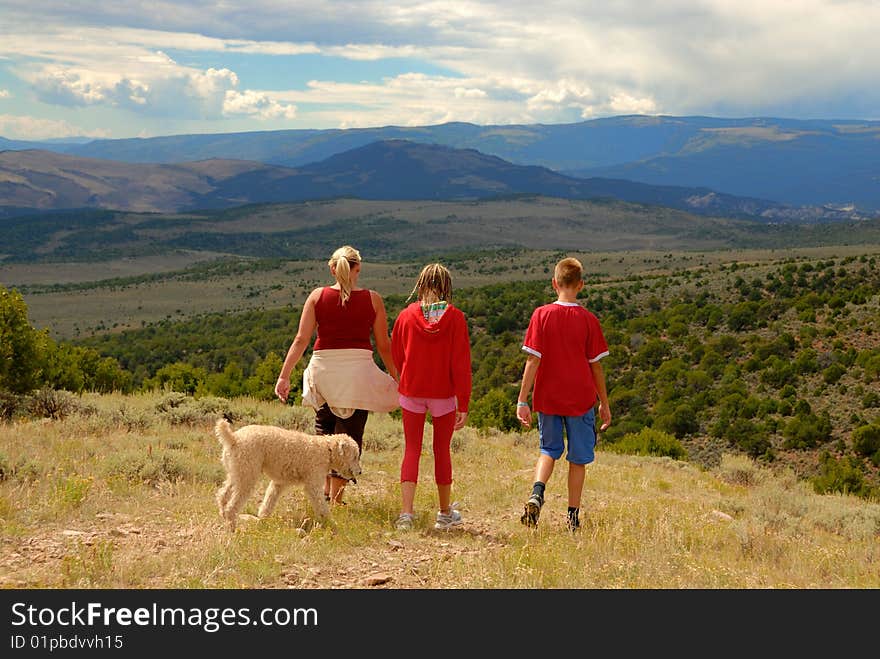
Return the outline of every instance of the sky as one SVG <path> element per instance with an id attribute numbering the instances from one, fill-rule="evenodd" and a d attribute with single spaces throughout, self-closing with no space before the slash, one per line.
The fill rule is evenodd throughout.
<path id="1" fill-rule="evenodd" d="M 0 0 L 0 136 L 10 139 L 117 138 L 271 130 L 435 125 L 456 120 L 484 125 L 571 123 L 619 114 L 824 119 L 880 119 L 880 0 L 520 0 L 464 1 L 337 0 L 228 2 L 220 0 Z"/>

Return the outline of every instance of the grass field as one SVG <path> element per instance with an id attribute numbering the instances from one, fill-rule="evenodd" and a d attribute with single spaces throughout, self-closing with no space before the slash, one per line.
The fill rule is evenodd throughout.
<path id="1" fill-rule="evenodd" d="M 47 328 L 55 339 L 70 339 L 107 331 L 120 331 L 167 319 L 179 320 L 204 313 L 300 306 L 313 287 L 330 283 L 326 261 L 246 260 L 239 270 L 211 268 L 204 262 L 220 255 L 175 252 L 164 257 L 113 260 L 105 263 L 67 263 L 13 264 L 0 267 L 0 279 L 6 287 L 21 289 L 34 327 Z M 608 283 L 637 276 L 665 275 L 675 271 L 731 263 L 773 263 L 786 258 L 816 259 L 880 253 L 880 245 L 840 246 L 790 248 L 786 249 L 728 249 L 712 251 L 654 251 L 632 250 L 606 252 L 526 250 L 455 252 L 438 258 L 452 270 L 456 289 L 507 281 L 549 279 L 551 265 L 563 255 L 573 255 L 581 259 L 587 271 L 588 284 Z M 409 293 L 424 262 L 416 260 L 373 261 L 366 252 L 360 284 L 386 295 Z"/>
<path id="2" fill-rule="evenodd" d="M 308 505 L 300 489 L 285 493 L 271 518 L 255 520 L 261 489 L 252 496 L 238 530 L 230 534 L 220 520 L 213 496 L 223 476 L 212 422 L 225 410 L 234 414 L 237 425 L 255 421 L 308 429 L 313 421 L 311 409 L 245 399 L 187 399 L 156 393 L 136 395 L 87 395 L 75 400 L 65 418 L 0 424 L 0 586 L 7 588 L 515 588 L 694 588 L 871 589 L 880 587 L 880 505 L 845 496 L 818 495 L 787 471 L 770 472 L 745 458 L 726 456 L 714 470 L 665 458 L 622 456 L 600 450 L 587 472 L 581 533 L 573 535 L 565 529 L 565 471 L 561 465 L 550 481 L 542 520 L 534 532 L 518 521 L 531 484 L 537 439 L 535 431 L 509 434 L 462 429 L 453 437 L 454 498 L 460 502 L 465 522 L 460 530 L 442 533 L 432 529 L 436 505 L 429 431 L 421 465 L 416 528 L 408 533 L 393 530 L 399 509 L 398 471 L 402 452 L 402 424 L 390 415 L 375 414 L 368 420 L 362 478 L 346 492 L 347 506 L 332 508 L 332 525 L 312 527 Z"/>

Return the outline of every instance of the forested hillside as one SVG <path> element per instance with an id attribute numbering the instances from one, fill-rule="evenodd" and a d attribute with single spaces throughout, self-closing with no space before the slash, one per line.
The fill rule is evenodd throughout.
<path id="1" fill-rule="evenodd" d="M 839 490 L 871 497 L 878 493 L 880 457 L 880 270 L 875 253 L 856 257 L 819 260 L 789 259 L 770 264 L 733 263 L 726 266 L 677 271 L 665 276 L 634 276 L 614 281 L 591 281 L 584 290 L 582 302 L 599 316 L 611 350 L 604 363 L 615 422 L 604 435 L 605 442 L 655 441 L 655 452 L 675 451 L 661 446 L 666 438 L 676 438 L 692 461 L 716 465 L 723 451 L 732 449 L 771 463 L 790 465 L 822 490 Z M 77 351 L 82 369 L 102 367 L 102 378 L 86 373 L 74 378 L 65 372 L 64 361 L 56 358 L 43 383 L 74 390 L 91 388 L 169 389 L 197 396 L 254 396 L 269 400 L 283 356 L 295 332 L 300 309 L 289 307 L 236 314 L 210 314 L 182 322 L 163 321 L 141 329 L 93 337 L 59 347 L 59 351 Z M 548 279 L 504 283 L 456 291 L 455 301 L 468 316 L 472 336 L 474 387 L 470 423 L 478 428 L 518 429 L 514 404 L 523 365 L 521 342 L 532 308 L 554 299 Z M 386 303 L 392 322 L 406 301 L 403 296 L 387 296 Z M 296 384 L 307 360 L 307 354 L 293 375 Z"/>

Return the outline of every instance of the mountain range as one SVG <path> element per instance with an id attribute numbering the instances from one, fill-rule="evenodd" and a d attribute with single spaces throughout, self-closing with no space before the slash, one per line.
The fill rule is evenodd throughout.
<path id="1" fill-rule="evenodd" d="M 514 165 L 545 167 L 568 177 L 616 179 L 652 185 L 701 189 L 793 207 L 812 206 L 873 214 L 880 211 L 880 121 L 689 117 L 631 115 L 591 120 L 572 124 L 488 125 L 449 123 L 434 126 L 291 130 L 62 142 L 36 142 L 0 140 L 0 150 L 42 149 L 70 155 L 131 163 L 172 164 L 213 159 L 245 160 L 289 168 L 300 168 L 376 142 L 398 139 L 467 150 L 498 157 Z"/>
<path id="2" fill-rule="evenodd" d="M 0 152 L 0 213 L 7 216 L 42 210 L 94 208 L 142 212 L 166 212 L 227 208 L 246 204 L 290 202 L 348 197 L 372 200 L 398 200 L 471 201 L 519 195 L 536 195 L 569 199 L 608 199 L 673 208 L 704 215 L 758 219 L 765 221 L 828 221 L 860 218 L 860 212 L 817 207 L 796 208 L 761 199 L 730 195 L 703 188 L 646 184 L 629 180 L 597 177 L 581 178 L 565 175 L 542 166 L 518 165 L 478 151 L 396 139 L 373 142 L 300 167 L 288 167 L 238 159 L 211 159 L 171 164 L 120 162 L 41 150 L 11 150 Z"/>

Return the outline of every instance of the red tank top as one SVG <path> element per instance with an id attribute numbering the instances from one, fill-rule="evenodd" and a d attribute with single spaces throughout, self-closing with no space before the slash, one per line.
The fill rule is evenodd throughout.
<path id="1" fill-rule="evenodd" d="M 315 306 L 317 326 L 317 339 L 312 350 L 361 348 L 373 351 L 370 337 L 376 315 L 369 290 L 365 289 L 353 291 L 345 306 L 341 305 L 340 291 L 330 287 L 324 287 Z"/>

